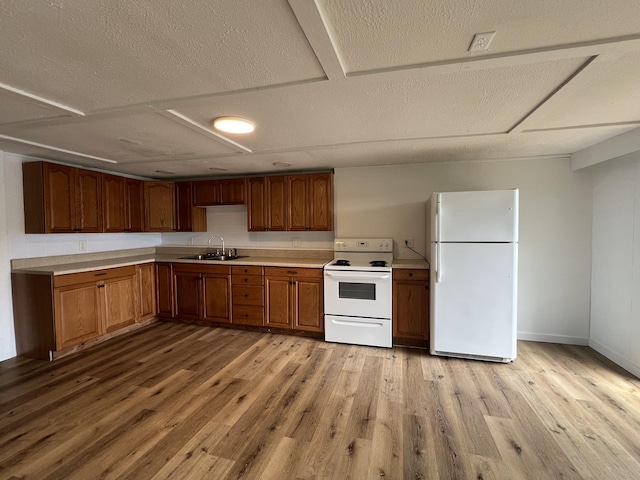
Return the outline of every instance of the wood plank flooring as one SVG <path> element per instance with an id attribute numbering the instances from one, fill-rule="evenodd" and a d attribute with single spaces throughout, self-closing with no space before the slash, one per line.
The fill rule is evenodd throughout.
<path id="1" fill-rule="evenodd" d="M 334 344 L 306 338 L 160 322 L 53 363 L 17 358 L 0 363 L 0 478 L 5 479 L 416 479 L 514 480 L 523 479 L 640 479 L 640 381 L 588 348 L 520 342 L 518 360 L 510 365 L 431 357 L 424 350 L 375 348 Z"/>

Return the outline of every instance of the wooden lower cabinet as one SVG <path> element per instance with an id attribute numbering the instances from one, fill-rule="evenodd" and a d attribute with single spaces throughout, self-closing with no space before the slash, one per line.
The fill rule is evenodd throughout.
<path id="1" fill-rule="evenodd" d="M 312 332 L 323 332 L 323 269 L 302 268 L 266 267 L 265 272 L 266 316 L 265 325 L 278 328 L 298 330 Z"/>
<path id="2" fill-rule="evenodd" d="M 232 266 L 232 323 L 238 325 L 263 326 L 265 317 L 264 304 L 264 284 L 263 267 L 259 266 Z"/>
<path id="3" fill-rule="evenodd" d="M 51 360 L 63 350 L 80 345 L 134 324 L 139 318 L 137 295 L 138 279 L 135 265 L 62 275 L 48 275 L 21 273 L 12 273 L 12 280 L 14 311 L 14 322 L 18 355 Z"/>
<path id="4" fill-rule="evenodd" d="M 392 316 L 394 344 L 429 347 L 429 270 L 423 269 L 393 269 L 393 312 Z"/>
<path id="5" fill-rule="evenodd" d="M 160 262 L 155 264 L 156 307 L 156 312 L 159 317 L 168 318 L 174 318 L 174 296 L 173 273 L 172 264 L 167 262 Z"/>
<path id="6" fill-rule="evenodd" d="M 152 318 L 156 316 L 156 292 L 155 271 L 155 267 L 154 263 L 136 265 L 137 285 L 137 296 L 138 314 L 137 321 L 143 321 Z"/>
<path id="7" fill-rule="evenodd" d="M 174 301 L 175 305 L 175 318 L 185 320 L 204 320 L 227 323 L 231 322 L 231 267 L 223 265 L 212 265 L 206 266 L 194 264 L 173 264 Z"/>

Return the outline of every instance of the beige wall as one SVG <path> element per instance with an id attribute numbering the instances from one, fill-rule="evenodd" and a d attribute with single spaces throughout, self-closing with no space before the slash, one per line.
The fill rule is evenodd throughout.
<path id="1" fill-rule="evenodd" d="M 336 236 L 389 236 L 395 238 L 395 256 L 409 258 L 415 254 L 398 247 L 404 238 L 413 238 L 416 250 L 425 253 L 425 202 L 432 191 L 445 191 L 508 188 L 521 188 L 520 194 L 519 331 L 520 338 L 585 344 L 588 340 L 591 251 L 591 187 L 589 171 L 571 172 L 566 158 L 450 164 L 428 164 L 336 169 L 335 182 Z M 10 284 L 10 258 L 78 253 L 79 235 L 25 235 L 23 227 L 21 173 L 21 164 L 26 158 L 4 153 L 0 183 L 4 188 L 0 198 L 0 360 L 12 357 L 15 353 Z M 249 234 L 246 229 L 246 207 L 209 207 L 208 211 L 209 233 L 218 232 L 239 246 L 291 247 L 294 238 L 299 238 L 300 248 L 331 248 L 333 234 L 324 232 L 268 234 Z M 110 234 L 85 234 L 90 251 L 102 251 L 161 243 L 158 234 Z M 185 234 L 162 235 L 162 244 L 187 243 L 191 235 Z M 195 235 L 195 243 L 206 243 L 209 234 Z"/>
<path id="2" fill-rule="evenodd" d="M 518 305 L 519 338 L 554 342 L 587 344 L 589 336 L 590 281 L 591 257 L 591 176 L 589 171 L 571 172 L 567 158 L 554 158 L 500 162 L 429 164 L 336 169 L 336 223 L 338 236 L 393 236 L 396 257 L 408 257 L 415 255 L 402 248 L 404 237 L 414 238 L 416 251 L 425 252 L 425 201 L 433 191 L 455 191 L 520 188 L 519 288 Z"/>

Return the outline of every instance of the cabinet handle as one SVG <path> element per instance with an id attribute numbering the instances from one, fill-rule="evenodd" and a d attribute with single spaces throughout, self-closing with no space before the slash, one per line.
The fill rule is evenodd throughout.
<path id="1" fill-rule="evenodd" d="M 413 273 L 409 273 L 409 277 L 412 277 L 413 275 Z"/>
<path id="2" fill-rule="evenodd" d="M 103 284 L 99 285 L 98 284 L 97 288 L 103 288 L 106 286 Z"/>
<path id="3" fill-rule="evenodd" d="M 97 273 L 93 275 L 95 276 L 103 276 L 108 274 L 105 272 L 101 273 Z"/>

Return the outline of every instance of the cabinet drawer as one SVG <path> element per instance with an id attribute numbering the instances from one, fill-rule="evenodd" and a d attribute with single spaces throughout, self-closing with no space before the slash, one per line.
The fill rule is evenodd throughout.
<path id="1" fill-rule="evenodd" d="M 283 267 L 265 267 L 265 275 L 273 276 L 290 277 L 319 278 L 318 279 L 323 277 L 323 269 L 319 268 L 305 268 Z"/>
<path id="2" fill-rule="evenodd" d="M 234 305 L 233 308 L 232 322 L 233 324 L 263 326 L 264 322 L 264 308 L 261 306 L 256 306 Z"/>
<path id="3" fill-rule="evenodd" d="M 393 280 L 405 280 L 428 281 L 429 279 L 429 269 L 393 269 Z"/>
<path id="4" fill-rule="evenodd" d="M 263 267 L 259 266 L 252 266 L 243 265 L 239 266 L 232 266 L 232 275 L 256 275 L 263 276 Z"/>
<path id="5" fill-rule="evenodd" d="M 60 287 L 77 284 L 92 282 L 127 276 L 135 276 L 135 265 L 130 266 L 120 267 L 116 268 L 77 273 L 54 276 L 54 287 Z"/>
<path id="6" fill-rule="evenodd" d="M 238 285 L 233 287 L 232 294 L 234 308 L 237 305 L 245 305 L 264 306 L 264 290 L 262 286 L 252 285 Z"/>
<path id="7" fill-rule="evenodd" d="M 232 285 L 263 285 L 263 276 L 253 275 L 232 275 Z"/>

